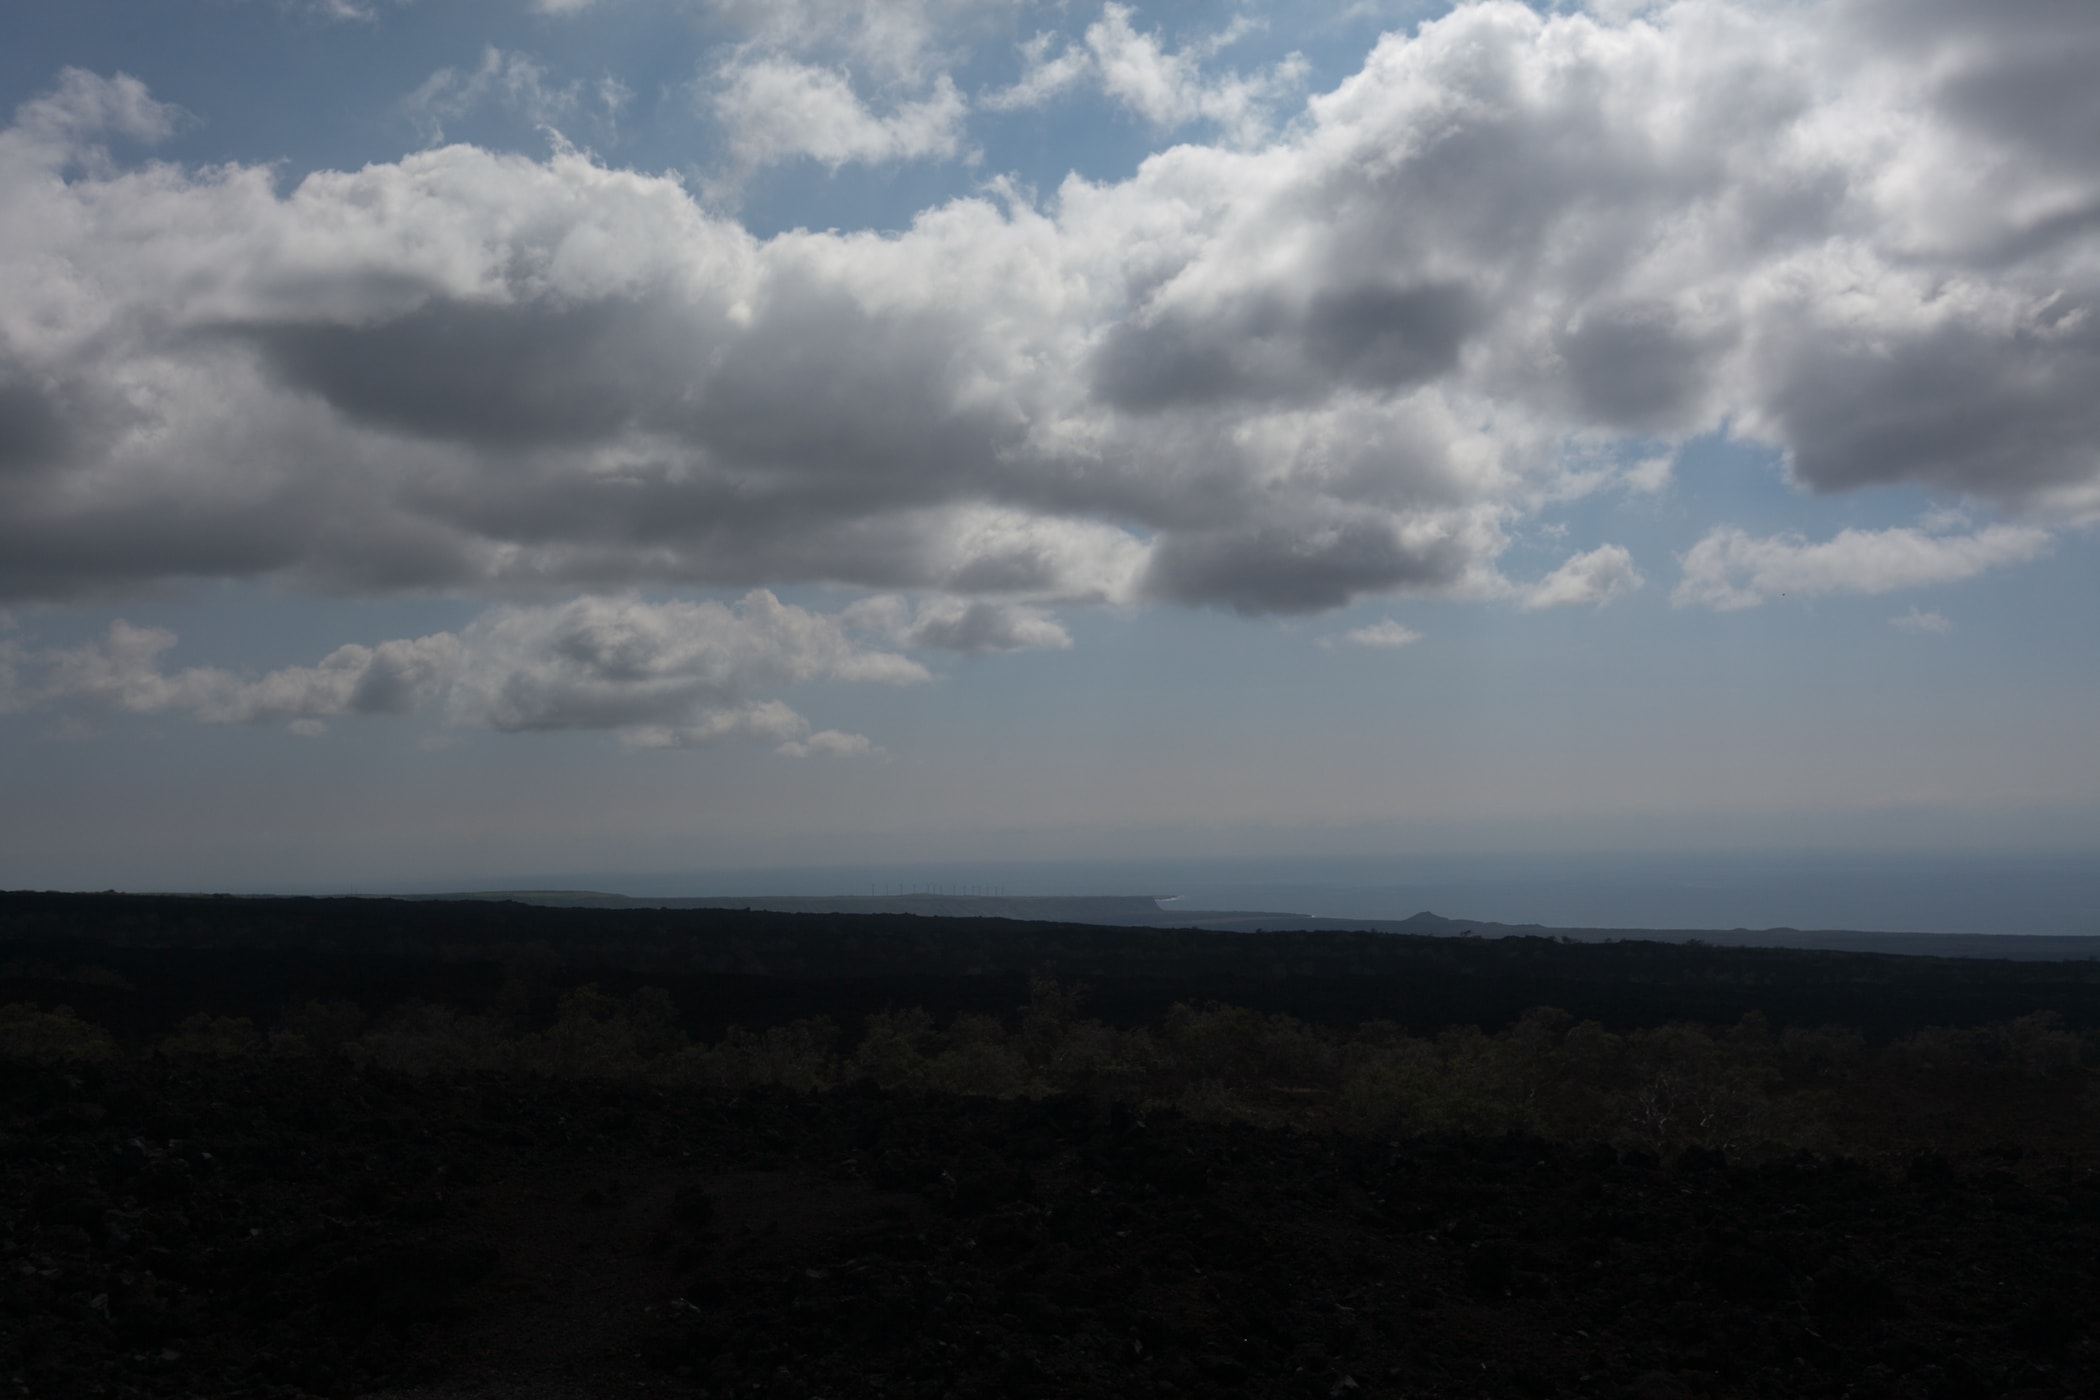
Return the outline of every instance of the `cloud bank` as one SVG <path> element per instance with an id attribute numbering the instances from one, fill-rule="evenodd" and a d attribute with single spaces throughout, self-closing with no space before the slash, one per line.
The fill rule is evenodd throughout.
<path id="1" fill-rule="evenodd" d="M 1040 205 L 1003 189 L 926 210 L 902 233 L 751 233 L 666 177 L 608 168 L 573 150 L 536 161 L 455 144 L 283 187 L 261 166 L 188 167 L 115 157 L 180 120 L 131 79 L 68 72 L 0 137 L 0 599 L 100 597 L 186 578 L 267 578 L 336 591 L 462 590 L 513 598 L 662 586 L 827 582 L 948 597 L 962 612 L 925 623 L 927 644 L 1000 650 L 1003 619 L 1064 601 L 1158 601 L 1260 614 L 1312 613 L 1382 594 L 1597 603 L 1638 579 L 1626 555 L 1595 548 L 1527 595 L 1499 572 L 1512 524 L 1595 486 L 1598 444 L 1666 445 L 1721 428 L 1782 451 L 1794 481 L 1813 492 L 1901 482 L 2040 519 L 2100 517 L 2100 146 L 2088 139 L 2100 24 L 2086 6 L 1868 3 L 1773 5 L 1687 0 L 1626 21 L 1483 2 L 1379 42 L 1356 75 L 1310 100 L 1274 140 L 1178 144 L 1118 183 L 1071 179 Z M 1740 608 L 1785 590 L 1862 591 L 1955 578 L 2040 552 L 2039 531 L 2011 523 L 1957 538 L 1890 533 L 1814 546 L 1717 530 L 1687 555 L 1680 602 Z M 945 140 L 943 119 L 904 129 L 842 106 L 815 126 L 832 155 Z M 926 52 L 923 26 L 889 34 L 865 19 L 849 36 L 870 55 Z M 723 712 L 702 709 L 619 722 L 634 733 L 701 734 Z M 822 72 L 783 72 L 821 98 Z"/>
<path id="2" fill-rule="evenodd" d="M 340 647 L 314 666 L 285 668 L 251 681 L 215 667 L 194 667 L 170 674 L 160 668 L 160 656 L 177 644 L 178 637 L 167 629 L 136 627 L 119 620 L 111 625 L 104 642 L 44 653 L 31 658 L 45 673 L 35 697 L 146 714 L 187 712 L 200 722 L 218 724 L 285 722 L 315 733 L 314 724 L 343 715 L 405 713 L 434 700 L 461 659 L 459 639 L 448 634 L 386 642 L 375 648 L 353 645 Z"/>
<path id="3" fill-rule="evenodd" d="M 906 656 L 871 648 L 849 633 L 845 620 L 783 603 L 767 590 L 753 590 L 733 608 L 711 602 L 649 602 L 630 597 L 584 597 L 559 606 L 504 606 L 486 612 L 461 632 L 338 648 L 315 666 L 285 668 L 249 679 L 212 666 L 166 671 L 160 660 L 179 640 L 173 632 L 117 621 L 99 643 L 36 652 L 13 642 L 0 645 L 0 699 L 26 706 L 96 707 L 140 714 L 182 714 L 206 724 L 285 723 L 302 736 L 322 733 L 328 721 L 351 715 L 402 714 L 441 705 L 454 724 L 506 733 L 564 730 L 608 731 L 630 748 L 690 748 L 731 740 L 769 741 L 792 757 L 865 755 L 876 751 L 863 736 L 819 730 L 781 701 L 753 695 L 814 680 L 910 686 L 930 679 L 928 671 Z"/>

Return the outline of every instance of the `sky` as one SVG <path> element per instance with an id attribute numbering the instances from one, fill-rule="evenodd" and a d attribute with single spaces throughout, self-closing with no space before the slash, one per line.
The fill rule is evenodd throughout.
<path id="1" fill-rule="evenodd" d="M 2070 0 L 1721 0 L 1291 6 L 942 0 L 77 0 L 0 16 L 0 887 L 239 889 L 440 888 L 568 873 L 842 870 L 1080 861 L 1627 859 L 1698 853 L 2083 859 L 2100 855 L 2100 71 L 2100 9 Z"/>

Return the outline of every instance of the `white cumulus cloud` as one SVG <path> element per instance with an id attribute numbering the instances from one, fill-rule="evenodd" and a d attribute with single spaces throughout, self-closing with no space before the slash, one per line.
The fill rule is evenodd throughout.
<path id="1" fill-rule="evenodd" d="M 1624 546 L 1606 545 L 1574 556 L 1544 578 L 1521 593 L 1520 605 L 1528 611 L 1585 604 L 1601 607 L 1643 586 L 1645 581 Z"/>
<path id="2" fill-rule="evenodd" d="M 1172 129 L 1200 121 L 1213 123 L 1233 142 L 1246 144 L 1268 133 L 1282 104 L 1300 90 L 1307 65 L 1295 55 L 1257 74 L 1206 72 L 1206 62 L 1245 33 L 1244 20 L 1210 40 L 1169 51 L 1158 34 L 1139 31 L 1127 5 L 1108 4 L 1080 41 L 1053 52 L 1054 39 L 1045 33 L 1023 45 L 1024 71 L 1015 85 L 989 95 L 984 105 L 997 111 L 1036 107 L 1080 86 L 1091 86 L 1156 127 Z"/>
<path id="3" fill-rule="evenodd" d="M 938 74 L 925 95 L 902 101 L 879 114 L 860 98 L 847 71 L 773 55 L 736 61 L 720 72 L 709 105 L 726 130 L 737 164 L 753 168 L 804 156 L 835 169 L 844 164 L 955 157 L 962 147 L 966 104 L 950 77 Z"/>
<path id="4" fill-rule="evenodd" d="M 24 153 L 48 163 L 73 157 L 101 155 L 98 144 L 109 135 L 149 144 L 171 137 L 184 117 L 179 107 L 154 100 L 143 82 L 125 73 L 105 77 L 76 68 L 62 69 L 52 90 L 19 105 L 7 136 Z"/>
<path id="5" fill-rule="evenodd" d="M 1754 607 L 1780 596 L 1813 597 L 1834 594 L 1876 594 L 1965 580 L 1999 567 L 2028 562 L 2049 552 L 2052 536 L 2045 530 L 2030 526 L 1993 525 L 1969 534 L 1933 534 L 1920 529 L 1846 530 L 1826 541 L 1812 542 L 1794 534 L 1754 537 L 1735 527 L 1718 528 L 1703 538 L 1682 558 L 1682 577 L 1671 597 L 1675 605 L 1731 610 Z"/>

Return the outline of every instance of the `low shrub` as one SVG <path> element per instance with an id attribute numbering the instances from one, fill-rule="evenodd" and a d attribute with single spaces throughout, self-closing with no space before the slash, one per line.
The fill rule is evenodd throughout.
<path id="1" fill-rule="evenodd" d="M 217 1060 L 232 1060 L 250 1057 L 261 1052 L 266 1042 L 248 1017 L 218 1017 L 200 1012 L 180 1022 L 175 1030 L 155 1044 L 156 1053 L 166 1057 Z"/>
<path id="2" fill-rule="evenodd" d="M 777 1088 L 805 1094 L 836 1086 L 845 1076 L 836 1052 L 839 1028 L 827 1018 L 809 1018 L 757 1033 L 733 1026 L 715 1046 L 691 1046 L 679 1052 L 663 1067 L 662 1074 L 674 1081 L 733 1096 L 762 1088 Z"/>
<path id="3" fill-rule="evenodd" d="M 341 1047 L 354 1064 L 412 1076 L 476 1074 L 524 1067 L 530 1057 L 520 1053 L 524 1047 L 497 1018 L 465 1014 L 443 1005 L 412 1001 L 395 1010 L 380 1026 Z"/>
<path id="4" fill-rule="evenodd" d="M 363 1009 L 355 1003 L 345 1000 L 312 1000 L 285 1014 L 279 1027 L 271 1038 L 272 1047 L 281 1051 L 329 1056 L 339 1055 L 362 1032 L 366 1019 Z"/>
<path id="5" fill-rule="evenodd" d="M 103 1063 L 116 1058 L 117 1046 L 106 1030 L 79 1017 L 70 1006 L 59 1005 L 46 1012 L 32 1003 L 20 1002 L 0 1006 L 0 1061 L 46 1066 Z"/>

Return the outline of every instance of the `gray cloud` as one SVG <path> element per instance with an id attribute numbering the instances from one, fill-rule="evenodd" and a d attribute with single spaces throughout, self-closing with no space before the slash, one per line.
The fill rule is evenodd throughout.
<path id="1" fill-rule="evenodd" d="M 1434 378 L 1453 369 L 1466 334 L 1482 319 L 1470 289 L 1455 283 L 1429 283 L 1409 286 L 1371 283 L 1322 289 L 1311 299 L 1305 318 L 1305 338 L 1311 360 L 1354 383 L 1382 389 L 1402 388 Z"/>
<path id="2" fill-rule="evenodd" d="M 0 372 L 0 480 L 56 465 L 68 452 L 70 440 L 66 414 L 38 387 Z"/>
<path id="3" fill-rule="evenodd" d="M 1368 514 L 1314 526 L 1281 524 L 1207 533 L 1180 532 L 1162 540 L 1152 553 L 1143 591 L 1150 597 L 1179 603 L 1219 603 L 1246 614 L 1319 612 L 1342 606 L 1356 598 L 1406 589 L 1430 591 L 1457 589 L 1483 550 L 1478 540 L 1460 531 L 1426 531 L 1411 538 L 1377 515 Z"/>
<path id="4" fill-rule="evenodd" d="M 2008 500 L 2046 503 L 2056 492 L 2079 498 L 2093 493 L 2100 454 L 2100 400 L 2089 391 L 2100 375 L 2100 287 L 2077 299 L 2037 297 L 2027 305 L 1990 306 L 1973 319 L 1942 313 L 1891 344 L 1877 327 L 1804 327 L 1797 334 L 1775 329 L 1765 353 L 1766 392 L 1760 425 L 1791 447 L 1791 466 L 1798 479 L 1822 491 L 1907 482 Z"/>
<path id="5" fill-rule="evenodd" d="M 291 389 L 315 394 L 353 421 L 421 437 L 504 449 L 540 444 L 563 448 L 603 441 L 633 429 L 676 429 L 691 407 L 679 401 L 679 378 L 698 348 L 677 322 L 623 298 L 564 306 L 438 301 L 377 324 L 301 323 L 227 327 L 225 334 L 254 342 L 262 365 Z"/>
<path id="6" fill-rule="evenodd" d="M 1176 145 L 1118 183 L 1070 180 L 1041 208 L 1007 191 L 946 203 L 894 235 L 792 232 L 761 241 L 669 179 L 606 168 L 571 150 L 538 162 L 456 146 L 278 188 L 266 168 L 123 168 L 100 151 L 111 135 L 150 139 L 176 120 L 133 81 L 69 73 L 0 135 L 0 269 L 0 594 L 31 599 L 110 593 L 184 577 L 272 577 L 335 590 L 442 588 L 518 597 L 668 584 L 751 585 L 821 580 L 1013 608 L 1145 598 L 1258 613 L 1310 612 L 1389 592 L 1522 600 L 1497 567 L 1512 528 L 1546 504 L 1596 489 L 1598 445 L 1637 437 L 1644 453 L 1722 427 L 1785 452 L 1797 481 L 1820 491 L 1899 481 L 2055 519 L 2099 517 L 2100 152 L 2057 55 L 2088 52 L 2100 22 L 2089 6 L 1930 4 L 1907 37 L 1890 7 L 1857 1 L 1773 7 L 1690 0 L 1623 23 L 1484 2 L 1380 42 L 1363 67 L 1268 144 Z M 835 8 L 802 7 L 870 66 L 928 52 L 940 7 L 908 7 L 894 32 Z M 956 636 L 998 637 L 991 610 Z"/>
<path id="7" fill-rule="evenodd" d="M 1665 303 L 1599 306 L 1588 310 L 1561 331 L 1556 346 L 1577 405 L 1584 416 L 1606 427 L 1629 430 L 1670 430 L 1695 421 L 1705 387 L 1710 382 L 1721 347 L 1681 326 L 1673 308 Z"/>
<path id="8" fill-rule="evenodd" d="M 2100 64 L 2100 31 L 2086 7 L 2054 0 L 2005 0 L 1984 7 L 1958 0 L 1854 0 L 1839 12 L 1869 42 L 1918 64 L 1945 112 L 1999 139 L 2078 171 L 2091 172 L 2095 132 L 2100 132 L 2100 95 L 2090 77 Z"/>
<path id="9" fill-rule="evenodd" d="M 1127 322 L 1108 330 L 1092 361 L 1094 393 L 1116 407 L 1141 412 L 1179 406 L 1213 407 L 1223 401 L 1318 400 L 1333 395 L 1338 385 L 1358 385 L 1378 392 L 1405 389 L 1450 371 L 1479 313 L 1468 287 L 1453 283 L 1403 286 L 1372 282 L 1316 290 L 1302 307 L 1288 307 L 1279 295 L 1258 296 L 1232 311 L 1196 316 L 1169 312 L 1149 321 Z"/>

